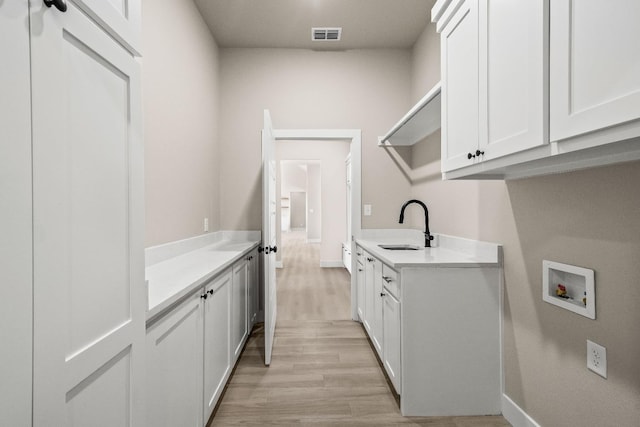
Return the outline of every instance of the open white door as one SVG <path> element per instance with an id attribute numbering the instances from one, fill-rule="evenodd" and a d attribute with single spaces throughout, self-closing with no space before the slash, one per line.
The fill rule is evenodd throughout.
<path id="1" fill-rule="evenodd" d="M 264 259 L 264 290 L 265 302 L 264 306 L 265 320 L 265 365 L 270 365 L 274 338 L 277 310 L 277 304 L 275 258 L 275 252 L 277 252 L 276 239 L 276 181 L 275 158 L 275 140 L 269 110 L 264 110 L 264 127 L 262 133 L 262 146 L 263 160 L 262 164 L 263 178 L 263 200 L 262 204 L 263 212 L 262 239 Z"/>

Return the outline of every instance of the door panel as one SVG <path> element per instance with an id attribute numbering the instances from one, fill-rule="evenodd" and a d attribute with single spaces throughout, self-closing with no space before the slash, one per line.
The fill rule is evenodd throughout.
<path id="1" fill-rule="evenodd" d="M 262 194 L 263 198 L 262 213 L 263 220 L 262 235 L 262 243 L 265 249 L 263 253 L 264 257 L 264 269 L 265 303 L 264 307 L 265 317 L 265 364 L 270 366 L 276 324 L 277 310 L 277 293 L 275 263 L 275 253 L 269 248 L 276 248 L 276 182 L 275 159 L 275 139 L 270 115 L 268 110 L 264 110 L 264 127 L 262 133 L 262 151 L 263 155 L 262 168 L 263 190 Z"/>
<path id="2" fill-rule="evenodd" d="M 5 0 L 0 6 L 0 51 L 2 55 L 0 86 L 0 209 L 0 270 L 1 274 L 0 299 L 0 382 L 0 426 L 26 426 L 31 424 L 32 328 L 32 225 L 31 115 L 29 30 L 25 24 L 29 17 L 28 3 L 23 0 Z"/>
<path id="3" fill-rule="evenodd" d="M 480 131 L 479 148 L 486 153 L 483 159 L 492 159 L 548 143 L 548 105 L 547 101 L 548 87 L 548 1 L 530 0 L 518 2 L 510 2 L 491 0 L 481 0 L 479 11 L 479 23 L 480 43 L 479 47 Z"/>
<path id="4" fill-rule="evenodd" d="M 146 342 L 148 356 L 146 364 L 146 382 L 147 386 L 146 401 L 146 426 L 161 427 L 202 427 L 203 423 L 202 397 L 203 393 L 203 331 L 202 327 L 203 305 L 201 295 L 197 293 L 184 303 L 156 323 L 147 331 Z"/>
<path id="5" fill-rule="evenodd" d="M 460 8 L 441 34 L 442 88 L 442 168 L 444 172 L 474 163 L 467 158 L 468 153 L 475 152 L 478 146 L 478 96 L 478 2 L 467 0 Z"/>
<path id="6" fill-rule="evenodd" d="M 231 367 L 230 328 L 231 287 L 232 277 L 229 273 L 207 286 L 206 291 L 214 291 L 209 296 L 204 305 L 204 411 L 204 420 L 207 421 L 213 411 L 225 384 L 225 380 Z"/>
<path id="7" fill-rule="evenodd" d="M 144 368 L 145 298 L 144 280 L 142 159 L 139 66 L 135 59 L 111 39 L 69 1 L 66 14 L 36 2 L 31 11 L 33 24 L 31 28 L 33 109 L 34 287 L 34 418 L 34 425 L 85 425 L 86 408 L 90 408 L 95 419 L 126 420 L 125 426 L 141 424 L 141 405 L 136 403 L 141 397 L 140 375 Z"/>
<path id="8" fill-rule="evenodd" d="M 551 4 L 550 83 L 551 117 L 550 126 L 551 140 L 555 141 L 634 120 L 640 119 L 640 43 L 640 28 L 637 24 L 640 19 L 640 3 L 636 0 L 618 0 L 606 3 L 606 16 L 603 16 L 603 3 L 595 0 L 553 0 Z"/>
<path id="9" fill-rule="evenodd" d="M 141 0 L 74 0 L 76 4 L 95 20 L 105 27 L 111 34 L 116 39 L 135 52 L 139 53 L 141 50 Z"/>

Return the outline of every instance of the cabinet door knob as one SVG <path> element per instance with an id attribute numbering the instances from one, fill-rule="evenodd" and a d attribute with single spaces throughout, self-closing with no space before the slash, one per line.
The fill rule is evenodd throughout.
<path id="1" fill-rule="evenodd" d="M 479 157 L 480 155 L 484 155 L 484 151 L 481 151 L 478 149 L 475 154 Z"/>
<path id="2" fill-rule="evenodd" d="M 48 7 L 50 8 L 50 7 L 54 6 L 61 12 L 65 12 L 67 11 L 67 7 L 66 0 L 43 0 L 44 4 Z"/>
<path id="3" fill-rule="evenodd" d="M 205 299 L 206 300 L 208 296 L 208 294 L 206 293 L 200 296 L 201 299 Z"/>
<path id="4" fill-rule="evenodd" d="M 469 152 L 467 156 L 469 160 L 470 159 L 477 157 L 473 154 L 471 152 L 470 154 Z"/>
<path id="5" fill-rule="evenodd" d="M 358 267 L 358 271 L 361 272 L 364 270 L 359 268 Z"/>
<path id="6" fill-rule="evenodd" d="M 381 298 L 382 297 L 386 296 L 386 294 L 384 293 L 380 293 Z"/>
<path id="7" fill-rule="evenodd" d="M 215 290 L 210 290 L 207 292 L 211 295 L 213 295 L 214 291 Z"/>
<path id="8" fill-rule="evenodd" d="M 278 246 L 274 246 L 270 248 L 270 251 L 274 253 L 277 253 L 278 248 L 276 247 Z"/>
<path id="9" fill-rule="evenodd" d="M 386 276 L 382 276 L 383 280 L 388 283 L 389 283 L 393 280 L 390 277 Z"/>

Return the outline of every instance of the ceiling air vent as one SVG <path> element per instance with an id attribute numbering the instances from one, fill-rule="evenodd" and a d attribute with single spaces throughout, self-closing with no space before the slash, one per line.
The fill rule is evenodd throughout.
<path id="1" fill-rule="evenodd" d="M 338 28 L 336 27 L 332 28 L 324 27 L 316 27 L 312 29 L 312 41 L 339 41 L 341 37 L 342 28 Z"/>

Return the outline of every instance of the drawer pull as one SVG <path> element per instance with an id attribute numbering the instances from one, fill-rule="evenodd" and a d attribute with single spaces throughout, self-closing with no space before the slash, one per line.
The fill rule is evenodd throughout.
<path id="1" fill-rule="evenodd" d="M 391 277 L 386 276 L 382 276 L 383 280 L 387 283 L 389 283 L 393 281 Z"/>

